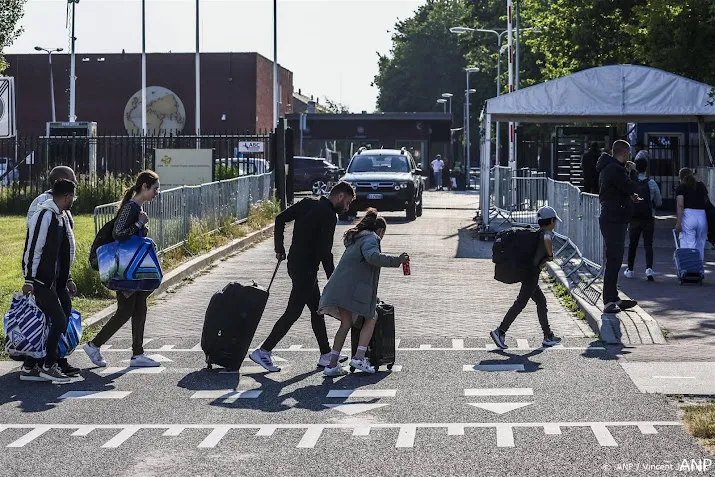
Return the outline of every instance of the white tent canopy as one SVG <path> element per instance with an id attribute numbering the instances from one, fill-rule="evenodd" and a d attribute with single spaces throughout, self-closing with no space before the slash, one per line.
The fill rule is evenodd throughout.
<path id="1" fill-rule="evenodd" d="M 709 104 L 712 87 L 671 73 L 649 67 L 630 65 L 612 65 L 593 68 L 487 100 L 486 111 L 493 121 L 572 123 L 577 122 L 683 122 L 715 121 L 715 106 Z"/>

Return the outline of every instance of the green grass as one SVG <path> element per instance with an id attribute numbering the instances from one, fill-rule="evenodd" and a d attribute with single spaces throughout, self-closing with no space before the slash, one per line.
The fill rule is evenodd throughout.
<path id="1" fill-rule="evenodd" d="M 237 238 L 241 238 L 272 223 L 280 208 L 276 199 L 251 205 L 248 220 L 240 224 L 236 224 L 226 221 L 217 233 L 205 234 L 208 228 L 199 221 L 194 221 L 185 247 L 172 250 L 161 257 L 162 266 L 165 273 L 175 268 L 195 255 L 203 253 Z M 78 296 L 73 299 L 73 308 L 79 311 L 85 318 L 111 304 L 115 295 L 101 284 L 98 273 L 90 268 L 88 260 L 89 249 L 94 238 L 94 228 L 93 215 L 74 215 L 75 226 L 74 231 L 77 244 L 76 257 L 72 271 L 72 276 L 78 287 Z M 3 216 L 0 220 L 0 295 L 0 314 L 4 315 L 7 311 L 13 294 L 21 290 L 23 283 L 21 264 L 26 232 L 25 217 L 15 216 Z M 99 327 L 91 327 L 83 331 L 83 342 L 89 340 L 99 331 Z M 0 326 L 0 360 L 8 358 L 3 354 L 4 338 L 2 326 Z"/>
<path id="2" fill-rule="evenodd" d="M 565 308 L 575 314 L 578 319 L 585 320 L 585 314 L 571 294 L 567 288 L 562 285 L 555 282 L 555 280 L 550 281 L 553 290 L 555 294 L 559 299 Z"/>

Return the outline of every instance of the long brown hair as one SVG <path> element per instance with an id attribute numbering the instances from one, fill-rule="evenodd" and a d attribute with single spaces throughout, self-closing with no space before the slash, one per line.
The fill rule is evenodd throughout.
<path id="1" fill-rule="evenodd" d="M 379 216 L 377 210 L 373 208 L 369 208 L 360 222 L 354 227 L 346 231 L 344 235 L 344 242 L 346 245 L 354 242 L 357 234 L 363 231 L 370 231 L 375 232 L 378 230 L 387 228 L 387 224 L 384 218 Z"/>
<path id="2" fill-rule="evenodd" d="M 157 182 L 159 181 L 159 177 L 157 173 L 153 171 L 149 170 L 145 170 L 139 174 L 134 185 L 129 188 L 124 192 L 122 200 L 120 205 L 120 209 L 123 206 L 133 198 L 135 194 L 141 191 L 144 185 L 151 187 Z"/>
<path id="3" fill-rule="evenodd" d="M 697 185 L 697 179 L 694 174 L 692 170 L 688 168 L 682 168 L 679 172 L 679 177 L 682 183 L 683 183 L 688 187 L 692 189 L 696 189 Z"/>

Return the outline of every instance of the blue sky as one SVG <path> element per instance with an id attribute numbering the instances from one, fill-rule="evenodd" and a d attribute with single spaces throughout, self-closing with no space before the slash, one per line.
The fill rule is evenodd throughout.
<path id="1" fill-rule="evenodd" d="M 278 55 L 279 63 L 294 72 L 294 88 L 322 98 L 326 96 L 346 104 L 355 112 L 374 110 L 377 90 L 369 85 L 377 71 L 377 52 L 387 53 L 391 46 L 390 37 L 396 20 L 409 17 L 424 0 L 278 0 Z M 272 59 L 272 0 L 201 0 L 201 50 L 209 52 L 242 52 L 255 51 Z M 141 52 L 141 0 L 82 0 L 77 6 L 76 25 L 77 53 Z M 195 36 L 194 24 L 195 0 L 147 0 L 147 52 L 194 52 Z M 34 46 L 69 48 L 69 33 L 65 26 L 66 0 L 28 0 L 22 24 L 26 31 L 5 53 L 34 53 Z"/>

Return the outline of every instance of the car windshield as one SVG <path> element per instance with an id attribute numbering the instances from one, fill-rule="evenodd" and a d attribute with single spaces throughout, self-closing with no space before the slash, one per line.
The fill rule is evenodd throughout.
<path id="1" fill-rule="evenodd" d="M 374 172 L 380 172 L 405 173 L 410 171 L 409 164 L 407 157 L 400 155 L 386 156 L 388 155 L 363 155 L 356 156 L 350 163 L 348 173 Z"/>

